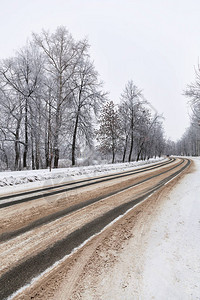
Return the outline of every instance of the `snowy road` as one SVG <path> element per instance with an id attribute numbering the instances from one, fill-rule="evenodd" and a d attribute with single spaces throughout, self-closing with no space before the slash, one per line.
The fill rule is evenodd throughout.
<path id="1" fill-rule="evenodd" d="M 187 165 L 187 160 L 177 159 L 168 165 L 165 164 L 157 168 L 131 174 L 122 177 L 116 176 L 111 180 L 107 181 L 100 181 L 94 184 L 85 186 L 61 193 L 56 197 L 53 195 L 38 198 L 33 200 L 2 208 L 0 212 L 1 220 L 0 226 L 2 235 L 1 251 L 0 256 L 1 263 L 0 272 L 1 276 L 0 281 L 0 292 L 2 298 L 8 296 L 30 281 L 32 277 L 39 275 L 82 243 L 89 238 L 99 232 L 119 216 L 143 200 L 159 187 L 164 186 L 165 182 L 170 180 L 177 175 L 180 170 Z M 56 266 L 50 271 L 45 274 L 38 282 L 49 273 L 56 273 Z M 77 206 L 76 209 L 67 212 L 68 208 Z M 14 198 L 2 200 L 8 202 L 13 201 Z M 101 239 L 106 231 L 97 236 Z M 8 238 L 9 234 L 15 232 L 14 236 Z M 151 200 L 143 202 L 139 207 L 145 204 Z M 61 215 L 58 214 L 64 211 L 68 213 Z M 87 205 L 78 206 L 83 202 Z M 41 218 L 44 222 L 37 223 Z M 66 258 L 63 263 L 70 260 Z M 22 295 L 20 299 L 24 299 L 23 292 Z M 53 219 L 48 217 L 54 215 Z M 33 284 L 27 289 L 32 288 Z M 23 228 L 23 232 L 19 231 Z"/>

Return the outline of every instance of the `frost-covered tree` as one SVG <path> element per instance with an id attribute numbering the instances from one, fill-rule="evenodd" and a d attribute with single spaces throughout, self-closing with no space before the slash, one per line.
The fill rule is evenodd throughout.
<path id="1" fill-rule="evenodd" d="M 192 123 L 197 126 L 200 126 L 200 66 L 199 63 L 195 71 L 195 81 L 187 86 L 186 90 L 184 91 L 184 95 L 186 95 L 189 99 L 191 101 L 189 101 L 192 112 L 191 116 L 192 118 Z"/>
<path id="2" fill-rule="evenodd" d="M 121 96 L 121 101 L 118 107 L 111 101 L 102 109 L 107 94 L 103 92 L 103 86 L 89 54 L 89 46 L 87 40 L 75 40 L 65 27 L 59 27 L 52 33 L 44 30 L 39 34 L 33 34 L 32 40 L 12 57 L 0 62 L 0 168 L 8 168 L 18 170 L 25 168 L 39 169 L 45 167 L 59 167 L 59 159 L 71 160 L 72 166 L 76 164 L 78 156 L 83 154 L 83 149 L 87 149 L 85 153 L 90 153 L 95 146 L 95 128 L 100 128 L 96 131 L 101 152 L 112 155 L 112 162 L 116 161 L 116 155 L 122 156 L 122 161 L 143 158 L 160 153 L 157 141 L 162 139 L 162 130 L 155 126 L 150 126 L 153 118 L 144 105 L 146 103 L 140 89 L 129 80 Z M 100 119 L 98 119 L 100 110 L 103 110 Z M 155 136 L 161 136 L 155 140 Z"/>
<path id="3" fill-rule="evenodd" d="M 73 91 L 72 94 L 72 102 L 69 111 L 68 121 L 70 121 L 71 132 L 72 138 L 71 143 L 72 165 L 75 165 L 76 151 L 77 140 L 85 140 L 87 145 L 91 147 L 93 146 L 94 134 L 93 135 L 94 130 L 93 125 L 94 117 L 97 116 L 100 109 L 104 101 L 106 94 L 102 90 L 102 83 L 98 79 L 98 74 L 95 69 L 93 63 L 90 62 L 88 58 L 86 59 L 82 59 L 77 66 L 77 69 L 73 77 L 71 86 Z"/>
<path id="4" fill-rule="evenodd" d="M 149 109 L 145 108 L 143 108 L 142 114 L 141 114 L 137 132 L 138 137 L 137 148 L 137 158 L 136 160 L 149 158 L 155 156 L 156 158 L 157 154 L 159 157 L 163 154 L 164 150 L 164 132 L 162 126 L 162 124 L 160 120 L 162 117 L 157 114 L 153 115 L 151 113 Z"/>
<path id="5" fill-rule="evenodd" d="M 123 148 L 123 154 L 122 161 L 124 162 L 127 156 L 129 163 L 133 158 L 137 160 L 141 159 L 145 159 L 153 156 L 163 152 L 163 146 L 161 152 L 161 146 L 159 151 L 152 151 L 155 149 L 158 138 L 156 138 L 156 135 L 153 135 L 153 131 L 155 132 L 156 123 L 160 116 L 153 114 L 152 110 L 148 102 L 144 98 L 141 91 L 138 87 L 133 84 L 133 81 L 129 81 L 126 86 L 121 96 L 121 101 L 119 106 L 119 110 L 121 122 L 122 130 L 122 136 L 121 136 Z M 160 130 L 160 138 L 164 139 L 162 130 Z M 158 133 L 159 130 L 156 131 Z M 157 127 L 158 130 L 158 124 Z"/>
<path id="6" fill-rule="evenodd" d="M 16 127 L 15 132 L 15 147 L 16 157 L 15 168 L 18 168 L 19 152 L 19 143 L 23 144 L 24 147 L 23 152 L 23 168 L 27 168 L 27 159 L 29 144 L 29 135 L 30 131 L 29 124 L 30 111 L 29 108 L 31 107 L 37 92 L 42 81 L 42 62 L 41 57 L 34 45 L 29 42 L 26 46 L 16 53 L 16 56 L 5 60 L 1 61 L 0 70 L 0 82 L 2 95 L 2 99 L 6 99 L 6 103 L 2 103 L 4 108 L 5 112 L 9 114 L 10 118 L 13 118 Z M 23 129 L 24 138 L 19 141 L 19 134 L 22 127 Z"/>
<path id="7" fill-rule="evenodd" d="M 120 117 L 117 109 L 115 106 L 113 101 L 108 101 L 105 105 L 100 116 L 99 121 L 100 126 L 98 130 L 96 131 L 97 139 L 98 143 L 99 141 L 99 147 L 100 151 L 104 154 L 110 153 L 112 156 L 112 164 L 113 162 L 114 164 L 117 151 L 120 149 L 120 144 L 121 128 Z"/>
<path id="8" fill-rule="evenodd" d="M 129 144 L 129 148 L 128 161 L 130 162 L 132 158 L 133 149 L 134 145 L 134 131 L 137 125 L 138 117 L 138 112 L 141 108 L 142 93 L 140 89 L 135 85 L 134 85 L 133 81 L 129 81 L 126 85 L 124 90 L 121 96 L 121 101 L 119 110 L 120 110 L 122 117 L 122 122 L 124 130 L 124 135 L 125 133 L 124 140 L 123 160 L 124 162 L 127 150 L 128 142 Z"/>
<path id="9" fill-rule="evenodd" d="M 189 97 L 189 102 L 191 110 L 190 115 L 190 119 L 191 123 L 189 127 L 185 132 L 181 139 L 176 143 L 176 154 L 183 155 L 192 155 L 196 156 L 200 155 L 200 68 L 199 63 L 195 71 L 195 81 L 187 86 L 186 90 L 184 92 L 184 96 L 185 94 L 188 99 Z"/>
<path id="10" fill-rule="evenodd" d="M 83 58 L 83 57 L 87 55 L 88 48 L 88 44 L 85 40 L 76 42 L 71 35 L 66 29 L 65 27 L 58 27 L 54 34 L 47 31 L 43 31 L 40 35 L 36 34 L 33 34 L 34 40 L 39 47 L 45 59 L 45 64 L 46 76 L 52 80 L 55 84 L 52 88 L 53 97 L 54 101 L 51 104 L 52 111 L 54 110 L 55 119 L 52 125 L 53 147 L 54 163 L 54 167 L 57 168 L 59 159 L 59 140 L 61 133 L 62 119 L 66 109 L 70 104 L 72 97 L 73 88 L 72 87 L 72 79 L 74 75 L 77 71 L 78 65 Z"/>
<path id="11" fill-rule="evenodd" d="M 1 119 L 0 136 L 2 145 L 0 152 L 5 161 L 5 152 L 7 148 L 7 143 L 14 144 L 13 153 L 15 153 L 14 165 L 16 169 L 32 167 L 32 169 L 38 168 L 46 166 L 51 168 L 52 162 L 54 167 L 58 167 L 59 157 L 64 155 L 65 148 L 69 148 L 71 152 L 72 164 L 75 164 L 76 149 L 83 143 L 92 144 L 93 130 L 93 121 L 103 103 L 105 94 L 102 90 L 102 84 L 98 78 L 98 74 L 90 60 L 89 51 L 89 46 L 87 40 L 75 41 L 69 32 L 63 27 L 58 27 L 54 33 L 44 31 L 40 34 L 33 34 L 33 40 L 16 53 L 14 57 L 0 61 L 0 110 Z M 12 162 L 10 168 L 14 168 Z"/>

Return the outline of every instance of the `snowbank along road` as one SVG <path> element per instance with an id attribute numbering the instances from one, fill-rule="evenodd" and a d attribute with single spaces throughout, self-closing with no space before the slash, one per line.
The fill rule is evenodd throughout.
<path id="1" fill-rule="evenodd" d="M 143 202 L 156 193 L 174 178 L 182 173 L 190 164 L 190 160 L 182 158 L 171 158 L 166 161 L 135 170 L 71 182 L 60 185 L 47 187 L 37 190 L 31 190 L 15 194 L 2 195 L 0 198 L 0 238 L 1 246 L 0 259 L 1 263 L 0 268 L 0 299 L 12 298 L 27 299 L 41 298 L 36 290 L 27 296 L 26 290 L 37 282 L 41 281 L 56 270 L 57 262 L 63 263 L 67 264 L 70 259 L 70 254 L 76 249 L 85 247 L 85 242 L 99 234 L 103 234 L 103 230 L 115 222 L 128 211 Z M 52 293 L 47 298 L 53 297 Z M 47 297 L 43 294 L 42 298 Z M 38 286 L 42 287 L 42 283 Z"/>

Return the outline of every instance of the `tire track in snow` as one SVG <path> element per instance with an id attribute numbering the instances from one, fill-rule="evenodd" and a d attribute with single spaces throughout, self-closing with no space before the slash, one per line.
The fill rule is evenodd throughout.
<path id="1" fill-rule="evenodd" d="M 53 265 L 53 264 L 72 252 L 76 248 L 85 241 L 96 234 L 104 229 L 108 225 L 121 215 L 123 215 L 128 210 L 132 208 L 136 205 L 144 200 L 178 175 L 189 166 L 190 162 L 189 160 L 182 160 L 187 161 L 185 165 L 175 172 L 169 176 L 162 180 L 156 185 L 143 195 L 139 197 L 117 207 L 109 211 L 102 216 L 86 224 L 82 227 L 68 235 L 63 239 L 57 242 L 53 245 L 34 256 L 29 258 L 25 261 L 19 264 L 1 276 L 0 281 L 0 293 L 1 299 L 5 299 L 11 295 L 19 289 L 30 282 L 33 278 L 37 276 Z"/>

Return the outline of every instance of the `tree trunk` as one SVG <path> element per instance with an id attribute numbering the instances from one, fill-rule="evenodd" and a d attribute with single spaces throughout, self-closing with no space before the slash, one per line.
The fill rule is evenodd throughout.
<path id="1" fill-rule="evenodd" d="M 36 140 L 35 147 L 35 161 L 36 169 L 38 170 L 40 166 L 39 163 L 39 154 L 38 143 Z"/>
<path id="2" fill-rule="evenodd" d="M 125 145 L 124 146 L 123 157 L 122 161 L 124 164 L 126 155 L 127 148 L 128 136 L 126 136 Z"/>
<path id="3" fill-rule="evenodd" d="M 32 170 L 35 170 L 35 164 L 34 149 L 34 138 L 33 127 L 32 112 L 31 115 L 31 156 Z"/>
<path id="4" fill-rule="evenodd" d="M 15 141 L 15 166 L 14 167 L 15 171 L 18 170 L 19 166 L 19 150 L 18 143 L 19 142 Z"/>
<path id="5" fill-rule="evenodd" d="M 137 155 L 137 161 L 139 161 L 140 156 L 143 150 L 143 146 L 144 142 L 143 142 L 140 147 L 140 149 Z"/>
<path id="6" fill-rule="evenodd" d="M 124 163 L 125 162 L 126 152 L 127 149 L 125 145 L 124 149 L 122 162 Z"/>
<path id="7" fill-rule="evenodd" d="M 78 127 L 79 115 L 80 109 L 78 109 L 78 112 L 76 118 L 74 130 L 73 136 L 72 147 L 72 166 L 74 166 L 76 162 L 75 158 L 76 142 L 77 131 Z"/>
<path id="8" fill-rule="evenodd" d="M 51 108 L 50 101 L 49 99 L 48 106 L 48 120 L 46 122 L 46 129 L 47 127 L 46 133 L 45 150 L 46 166 L 46 168 L 50 167 L 50 171 L 51 171 L 52 155 L 52 140 L 51 123 Z M 46 109 L 47 111 L 47 108 Z"/>
<path id="9" fill-rule="evenodd" d="M 28 102 L 26 98 L 25 103 L 25 125 L 24 123 L 25 127 L 25 143 L 24 147 L 23 160 L 23 168 L 27 168 L 27 160 L 28 144 Z"/>
<path id="10" fill-rule="evenodd" d="M 139 161 L 140 155 L 140 150 L 137 155 L 137 157 L 136 161 Z"/>
<path id="11" fill-rule="evenodd" d="M 133 131 L 134 127 L 133 114 L 133 108 L 132 110 L 131 125 L 130 124 L 131 134 L 131 142 L 129 156 L 128 160 L 130 163 L 132 154 L 133 148 Z"/>
<path id="12" fill-rule="evenodd" d="M 60 121 L 60 110 L 58 107 L 56 114 L 56 128 L 55 132 L 54 147 L 54 168 L 58 168 L 59 154 L 58 142 L 59 138 Z"/>
<path id="13" fill-rule="evenodd" d="M 19 160 L 20 156 L 19 145 L 19 133 L 20 127 L 21 119 L 22 118 L 18 119 L 17 124 L 17 126 L 15 134 L 15 168 L 14 166 L 15 170 L 19 170 Z"/>
<path id="14" fill-rule="evenodd" d="M 132 154 L 133 148 L 133 131 L 131 134 L 131 142 L 129 156 L 128 160 L 130 163 Z"/>
<path id="15" fill-rule="evenodd" d="M 32 166 L 32 170 L 35 170 L 35 162 L 34 151 L 33 138 L 32 136 L 31 147 L 31 154 Z"/>
<path id="16" fill-rule="evenodd" d="M 54 150 L 54 168 L 58 168 L 59 154 L 59 150 L 55 145 Z"/>
<path id="17" fill-rule="evenodd" d="M 115 161 L 115 151 L 113 149 L 112 154 L 112 163 L 116 162 Z"/>
<path id="18" fill-rule="evenodd" d="M 50 156 L 49 151 L 49 139 L 48 134 L 47 132 L 45 139 L 45 167 L 48 168 L 49 166 L 49 154 Z"/>

